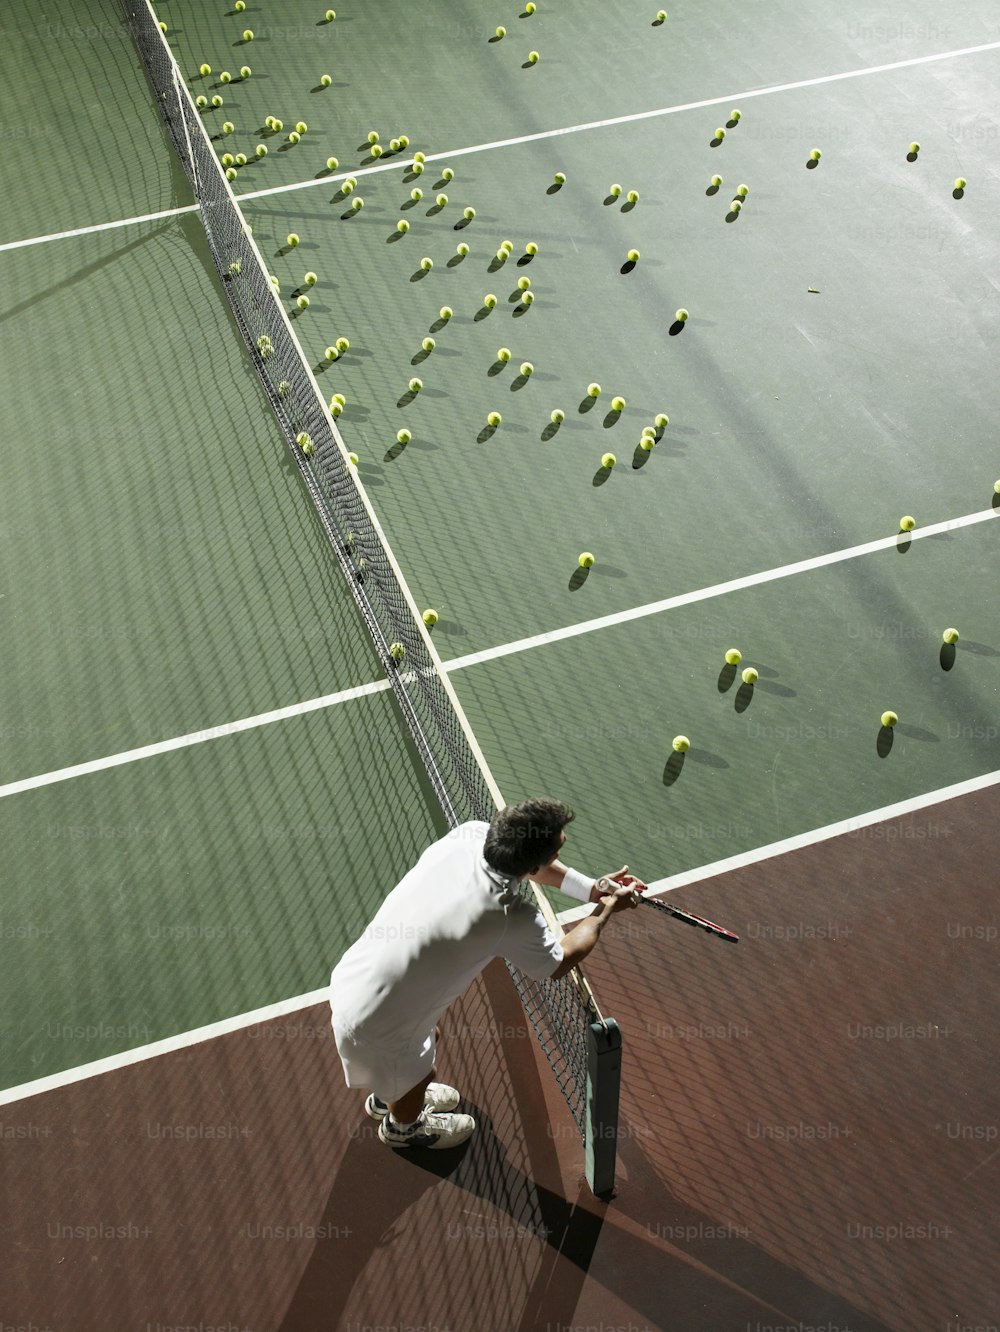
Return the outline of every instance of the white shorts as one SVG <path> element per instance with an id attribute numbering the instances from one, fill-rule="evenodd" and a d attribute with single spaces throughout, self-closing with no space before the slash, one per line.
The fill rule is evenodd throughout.
<path id="1" fill-rule="evenodd" d="M 383 1102 L 395 1102 L 430 1076 L 435 1061 L 435 1034 L 433 1030 L 422 1041 L 410 1042 L 404 1047 L 394 1047 L 364 1039 L 364 1034 L 339 1026 L 334 1013 L 332 1023 L 336 1044 L 342 1063 L 347 1087 L 371 1089 Z"/>

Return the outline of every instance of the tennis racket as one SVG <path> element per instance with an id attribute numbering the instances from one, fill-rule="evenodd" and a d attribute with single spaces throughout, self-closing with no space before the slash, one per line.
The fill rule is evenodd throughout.
<path id="1" fill-rule="evenodd" d="M 640 894 L 640 901 L 683 922 L 706 931 L 722 939 L 735 943 L 739 943 L 739 936 L 712 922 L 695 914 L 673 906 L 661 899 Z"/>

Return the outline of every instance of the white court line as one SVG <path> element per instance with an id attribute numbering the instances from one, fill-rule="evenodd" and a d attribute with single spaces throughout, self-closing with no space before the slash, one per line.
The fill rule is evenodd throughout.
<path id="1" fill-rule="evenodd" d="M 834 82 L 873 75 L 992 50 L 1000 49 L 1000 40 L 968 48 L 964 48 L 868 67 L 761 88 L 728 93 L 720 96 L 553 129 L 443 152 L 426 154 L 426 162 L 439 161 L 597 129 L 601 129 L 723 104 L 732 105 L 757 97 L 818 86 Z M 330 183 L 347 175 L 358 177 L 409 165 L 412 159 L 403 159 L 320 179 L 239 194 L 240 202 Z"/>
<path id="2" fill-rule="evenodd" d="M 893 535 L 745 576 L 664 599 L 504 644 L 444 662 L 445 670 L 451 672 L 602 629 L 618 625 L 844 561 L 897 546 L 903 533 Z M 991 509 L 916 529 L 905 535 L 914 540 L 937 535 L 997 518 L 1000 514 Z"/>
<path id="3" fill-rule="evenodd" d="M 171 1053 L 259 1024 L 266 1023 L 327 1000 L 329 991 L 324 988 L 284 1000 L 250 1012 L 238 1015 L 98 1060 L 34 1080 L 0 1092 L 0 1107 L 68 1086 L 81 1081 L 133 1065 L 152 1058 Z"/>
<path id="4" fill-rule="evenodd" d="M 13 795 L 140 760 L 292 718 L 337 704 L 390 689 L 389 680 L 380 680 L 274 710 L 148 745 L 13 782 L 0 786 L 0 798 Z"/>
<path id="5" fill-rule="evenodd" d="M 834 837 L 857 832 L 876 823 L 891 821 L 931 806 L 1000 784 L 1000 770 L 974 778 L 819 828 L 661 879 L 648 885 L 652 893 L 660 894 L 731 872 L 786 853 L 803 849 Z M 558 919 L 564 926 L 592 914 L 594 906 L 585 904 L 558 913 Z"/>
<path id="6" fill-rule="evenodd" d="M 731 93 L 707 99 L 552 129 L 521 136 L 426 155 L 426 162 L 439 161 L 552 138 L 625 124 L 790 91 L 927 64 L 998 49 L 1000 45 L 999 41 L 959 49 L 777 85 Z M 286 185 L 238 193 L 238 203 L 303 189 L 332 184 L 349 176 L 360 177 L 399 169 L 410 165 L 413 158 L 405 158 Z M 0 244 L 0 252 L 197 211 L 199 204 L 181 207 L 58 233 L 48 234 Z"/>
<path id="7" fill-rule="evenodd" d="M 0 252 L 23 248 L 43 243 L 97 233 L 104 231 L 199 211 L 199 204 L 180 207 L 65 231 L 27 238 L 0 244 Z"/>
<path id="8" fill-rule="evenodd" d="M 898 534 L 689 592 L 480 651 L 441 663 L 448 675 L 455 671 L 659 613 L 896 546 L 902 534 Z M 261 714 L 13 782 L 0 786 L 1 798 L 244 731 L 389 689 L 389 681 L 381 680 Z M 916 529 L 907 535 L 914 540 L 945 533 L 998 517 L 992 509 Z"/>
<path id="9" fill-rule="evenodd" d="M 158 1041 L 0 1091 L 0 1106 L 7 1105 L 156 1057 L 194 1046 L 208 1040 L 276 1019 L 326 1001 L 329 990 L 325 987 L 244 1014 L 238 1015 Z M 874 823 L 893 819 L 1000 783 L 1000 772 L 994 772 L 775 843 L 657 881 L 649 888 L 661 893 L 736 869 L 843 834 L 859 830 Z M 559 914 L 559 922 L 568 924 L 591 913 L 593 907 L 584 905 Z"/>

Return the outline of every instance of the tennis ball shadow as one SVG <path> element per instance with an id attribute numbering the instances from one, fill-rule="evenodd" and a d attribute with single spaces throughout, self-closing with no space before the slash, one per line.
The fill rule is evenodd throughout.
<path id="1" fill-rule="evenodd" d="M 952 670 L 956 662 L 957 653 L 955 644 L 943 643 L 941 648 L 939 657 L 942 670 L 947 672 Z"/>
<path id="2" fill-rule="evenodd" d="M 964 198 L 965 192 L 963 189 L 955 188 L 952 193 L 952 197 L 957 200 Z"/>
<path id="3" fill-rule="evenodd" d="M 462 217 L 462 219 L 456 222 L 453 226 L 453 230 L 458 231 L 463 230 L 469 226 L 474 219 Z"/>
<path id="4" fill-rule="evenodd" d="M 908 723 L 899 722 L 894 729 L 910 739 L 926 743 L 941 743 L 940 737 L 931 731 Z"/>
<path id="5" fill-rule="evenodd" d="M 431 217 L 436 216 L 442 212 L 443 212 L 446 205 L 434 203 L 427 210 L 425 216 Z"/>
<path id="6" fill-rule="evenodd" d="M 434 629 L 435 634 L 441 634 L 451 637 L 468 637 L 467 632 L 459 622 L 447 620 L 439 620 Z"/>
<path id="7" fill-rule="evenodd" d="M 487 375 L 490 377 L 494 377 L 502 372 L 508 363 L 502 360 L 496 359 L 487 370 Z"/>
<path id="8" fill-rule="evenodd" d="M 396 440 L 393 444 L 386 452 L 383 457 L 383 462 L 389 463 L 395 461 L 405 451 L 408 442 L 400 441 Z"/>
<path id="9" fill-rule="evenodd" d="M 521 318 L 527 313 L 530 308 L 530 306 L 522 302 L 513 309 L 512 314 L 512 318 Z"/>
<path id="10" fill-rule="evenodd" d="M 507 259 L 501 259 L 496 256 L 495 255 L 488 268 L 488 272 L 492 274 L 500 270 L 504 265 Z"/>
<path id="11" fill-rule="evenodd" d="M 626 275 L 632 272 L 637 266 L 636 261 L 632 260 L 626 260 L 620 268 L 620 275 Z"/>
<path id="12" fill-rule="evenodd" d="M 992 507 L 995 511 L 1000 512 L 1000 492 L 995 492 L 992 499 Z"/>
<path id="13" fill-rule="evenodd" d="M 558 193 L 563 187 L 561 184 L 555 182 L 549 186 L 546 191 L 547 195 L 553 195 Z"/>
<path id="14" fill-rule="evenodd" d="M 400 211 L 407 211 L 413 209 L 419 204 L 420 200 L 408 199 L 400 205 Z"/>
<path id="15" fill-rule="evenodd" d="M 412 283 L 420 281 L 427 277 L 429 271 L 419 267 L 411 276 L 409 280 Z"/>
<path id="16" fill-rule="evenodd" d="M 629 213 L 637 207 L 637 201 L 631 201 L 627 200 L 621 207 L 620 211 L 623 213 Z"/>
<path id="17" fill-rule="evenodd" d="M 404 183 L 410 183 L 421 178 L 422 173 L 414 170 L 411 168 L 406 171 L 404 178 Z"/>
<path id="18" fill-rule="evenodd" d="M 540 438 L 542 442 L 547 442 L 556 436 L 559 430 L 561 423 L 557 422 L 549 422 L 541 433 Z"/>
<path id="19" fill-rule="evenodd" d="M 453 268 L 459 266 L 467 256 L 456 254 L 451 257 L 447 262 L 446 267 Z"/>
<path id="20" fill-rule="evenodd" d="M 530 377 L 519 373 L 512 381 L 510 385 L 510 391 L 514 392 L 518 391 L 528 384 Z"/>
<path id="21" fill-rule="evenodd" d="M 580 402 L 578 410 L 580 414 L 585 414 L 593 410 L 598 399 L 588 394 Z"/>
<path id="22" fill-rule="evenodd" d="M 419 394 L 417 392 L 408 389 L 399 399 L 397 402 L 397 408 L 403 408 L 411 404 Z"/>
<path id="23" fill-rule="evenodd" d="M 877 755 L 881 758 L 886 758 L 891 751 L 893 744 L 893 736 L 894 728 L 886 726 L 881 726 L 878 733 L 876 745 L 876 749 Z"/>
<path id="24" fill-rule="evenodd" d="M 734 699 L 734 705 L 735 711 L 739 714 L 745 712 L 750 705 L 754 697 L 755 685 L 744 682 L 741 685 Z"/>
<path id="25" fill-rule="evenodd" d="M 592 482 L 592 486 L 596 488 L 603 486 L 609 481 L 613 469 L 606 467 L 602 464 L 594 475 Z"/>
<path id="26" fill-rule="evenodd" d="M 912 163 L 917 161 L 919 155 L 916 153 L 908 152 L 906 155 L 906 162 Z"/>
<path id="27" fill-rule="evenodd" d="M 785 685 L 770 680 L 760 679 L 758 682 L 758 686 L 763 692 L 784 698 L 791 698 L 798 697 L 797 691 Z"/>
<path id="28" fill-rule="evenodd" d="M 707 197 L 712 197 L 720 192 L 721 186 L 710 185 L 706 190 L 705 193 Z"/>
<path id="29" fill-rule="evenodd" d="M 487 423 L 480 432 L 477 438 L 477 443 L 484 443 L 494 436 L 499 427 L 495 427 Z"/>
<path id="30" fill-rule="evenodd" d="M 488 317 L 492 312 L 491 307 L 481 306 L 474 316 L 473 315 L 474 322 L 480 322 Z"/>
<path id="31" fill-rule="evenodd" d="M 430 325 L 430 332 L 435 333 L 440 331 L 447 326 L 450 321 L 449 319 L 440 317 Z"/>
<path id="32" fill-rule="evenodd" d="M 639 470 L 646 466 L 651 456 L 651 451 L 643 449 L 637 445 L 633 455 L 632 464 L 633 470 Z"/>
<path id="33" fill-rule="evenodd" d="M 665 22 L 665 19 L 655 18 L 651 23 L 651 27 L 656 27 L 663 26 Z"/>
<path id="34" fill-rule="evenodd" d="M 362 210 L 361 208 L 355 208 L 351 207 L 340 214 L 339 220 L 348 220 L 360 217 Z"/>
<path id="35" fill-rule="evenodd" d="M 714 148 L 720 146 L 724 140 L 718 136 L 714 136 L 710 141 L 709 146 Z"/>
<path id="36" fill-rule="evenodd" d="M 423 363 L 432 353 L 428 349 L 420 348 L 411 359 L 411 365 L 417 365 Z"/>
<path id="37" fill-rule="evenodd" d="M 603 200 L 604 206 L 609 206 L 614 204 L 620 196 L 615 194 L 608 194 Z"/>
<path id="38" fill-rule="evenodd" d="M 680 777 L 687 755 L 683 752 L 672 751 L 665 765 L 662 776 L 662 784 L 667 787 L 672 786 Z"/>
<path id="39" fill-rule="evenodd" d="M 618 423 L 621 417 L 621 412 L 615 409 L 611 409 L 606 415 L 602 424 L 605 429 L 611 428 Z"/>
<path id="40" fill-rule="evenodd" d="M 896 545 L 896 549 L 899 554 L 904 554 L 908 552 L 912 545 L 912 539 L 910 534 L 905 532 L 900 532 L 897 537 Z"/>
<path id="41" fill-rule="evenodd" d="M 527 60 L 522 63 L 521 68 L 526 70 L 531 69 L 535 67 L 535 62 L 529 61 L 531 60 Z"/>
<path id="42" fill-rule="evenodd" d="M 720 694 L 726 693 L 732 686 L 736 678 L 738 666 L 734 664 L 725 663 L 719 675 L 717 682 L 717 689 Z"/>
<path id="43" fill-rule="evenodd" d="M 572 592 L 580 589 L 586 582 L 592 569 L 582 567 L 577 565 L 572 574 L 568 584 L 568 589 Z"/>
<path id="44" fill-rule="evenodd" d="M 508 303 L 515 303 L 520 302 L 522 295 L 521 289 L 515 289 L 507 296 Z"/>
<path id="45" fill-rule="evenodd" d="M 725 222 L 728 224 L 732 224 L 738 221 L 741 215 L 741 211 L 736 211 L 730 210 L 725 217 Z"/>
<path id="46" fill-rule="evenodd" d="M 819 163 L 817 160 L 810 159 L 805 162 L 806 169 L 810 170 L 814 170 L 818 167 Z"/>
<path id="47" fill-rule="evenodd" d="M 675 320 L 670 326 L 668 332 L 669 336 L 677 336 L 682 333 L 688 321 L 680 320 Z"/>
<path id="48" fill-rule="evenodd" d="M 518 266 L 523 267 L 530 263 L 534 257 L 533 255 L 526 253 L 518 257 L 517 264 Z"/>
<path id="49" fill-rule="evenodd" d="M 739 121 L 732 118 L 726 121 L 726 128 L 731 129 L 735 128 L 739 123 Z"/>

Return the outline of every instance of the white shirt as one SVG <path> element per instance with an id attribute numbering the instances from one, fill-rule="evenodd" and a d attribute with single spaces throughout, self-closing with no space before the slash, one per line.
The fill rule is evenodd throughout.
<path id="1" fill-rule="evenodd" d="M 563 959 L 563 949 L 536 907 L 520 895 L 517 882 L 488 867 L 482 855 L 488 823 L 468 821 L 431 845 L 388 896 L 367 928 L 336 965 L 331 976 L 331 1002 L 338 1027 L 375 1042 L 406 1048 L 415 1037 L 424 1038 L 443 1013 L 494 957 L 505 957 L 534 980 L 549 978 Z"/>

